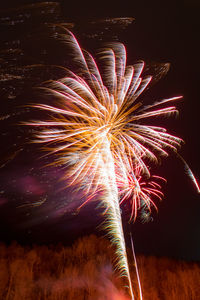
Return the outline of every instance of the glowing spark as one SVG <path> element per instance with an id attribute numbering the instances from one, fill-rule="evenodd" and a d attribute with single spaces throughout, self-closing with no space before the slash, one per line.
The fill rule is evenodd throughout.
<path id="1" fill-rule="evenodd" d="M 54 163 L 66 167 L 66 178 L 71 179 L 70 184 L 84 184 L 86 188 L 84 192 L 92 194 L 100 190 L 104 190 L 104 195 L 101 200 L 105 208 L 106 228 L 113 242 L 117 247 L 118 262 L 117 266 L 128 279 L 131 296 L 134 300 L 128 265 L 119 205 L 120 196 L 124 193 L 121 203 L 127 196 L 132 196 L 132 216 L 134 220 L 137 215 L 137 211 L 141 206 L 142 200 L 149 209 L 153 203 L 150 197 L 154 195 L 159 198 L 163 195 L 159 190 L 159 185 L 153 182 L 151 186 L 146 186 L 139 181 L 141 176 L 151 177 L 146 161 L 157 161 L 157 156 L 166 155 L 169 149 L 176 151 L 182 140 L 167 133 L 164 128 L 142 124 L 139 122 L 157 116 L 168 115 L 178 112 L 174 106 L 159 108 L 159 106 L 182 98 L 178 97 L 166 99 L 145 107 L 137 100 L 151 81 L 151 76 L 141 77 L 144 66 L 143 61 L 131 66 L 126 66 L 126 51 L 124 45 L 120 43 L 114 43 L 100 52 L 99 57 L 103 70 L 101 74 L 94 58 L 88 52 L 81 50 L 80 46 L 72 33 L 67 32 L 64 38 L 74 54 L 74 62 L 79 66 L 76 74 L 67 69 L 65 78 L 56 81 L 52 81 L 43 88 L 47 93 L 58 100 L 55 105 L 39 104 L 33 106 L 48 113 L 48 118 L 44 121 L 32 121 L 28 124 L 38 128 L 35 137 L 35 142 L 44 144 L 44 150 L 56 157 Z"/>

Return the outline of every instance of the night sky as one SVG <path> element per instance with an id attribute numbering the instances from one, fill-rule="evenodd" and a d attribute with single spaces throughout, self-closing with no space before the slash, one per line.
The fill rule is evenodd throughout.
<path id="1" fill-rule="evenodd" d="M 62 75 L 62 71 L 55 68 L 24 68 L 25 65 L 58 64 L 63 61 L 64 49 L 59 49 L 53 44 L 53 49 L 47 49 L 51 42 L 45 40 L 44 46 L 42 31 L 38 34 L 37 26 L 42 25 L 44 16 L 31 19 L 27 17 L 27 27 L 20 23 L 5 21 L 5 14 L 13 21 L 13 12 L 5 12 L 1 14 L 1 29 L 0 33 L 1 47 L 1 78 L 0 82 L 1 92 L 1 133 L 0 204 L 0 240 L 7 242 L 15 240 L 25 244 L 36 243 L 54 243 L 61 242 L 68 244 L 80 236 L 92 233 L 103 235 L 96 227 L 101 223 L 100 210 L 95 202 L 87 205 L 77 214 L 76 207 L 85 199 L 73 189 L 65 189 L 65 183 L 60 180 L 64 171 L 57 167 L 45 166 L 52 158 L 41 158 L 41 153 L 38 146 L 27 143 L 32 131 L 18 126 L 19 122 L 28 120 L 32 113 L 23 106 L 32 101 L 38 101 L 31 87 L 50 77 L 58 78 Z M 75 24 L 74 29 L 81 44 L 89 50 L 100 46 L 102 42 L 114 39 L 122 42 L 127 46 L 128 65 L 139 59 L 144 60 L 155 73 L 155 66 L 160 66 L 164 63 L 169 62 L 171 66 L 167 75 L 153 85 L 147 92 L 148 96 L 152 101 L 173 96 L 184 95 L 183 99 L 176 104 L 180 113 L 178 118 L 172 117 L 157 120 L 158 124 L 166 127 L 170 133 L 181 137 L 185 142 L 179 152 L 187 162 L 199 181 L 199 70 L 199 16 L 200 4 L 196 0 L 186 1 L 123 1 L 115 5 L 94 2 L 89 4 L 85 2 L 80 5 L 75 1 L 68 6 L 68 1 L 61 1 L 61 13 L 57 11 L 46 17 L 45 21 L 63 21 Z M 130 229 L 133 234 L 136 252 L 155 255 L 163 255 L 192 260 L 200 260 L 200 198 L 191 181 L 185 173 L 183 164 L 172 152 L 170 157 L 163 160 L 161 165 L 156 168 L 156 173 L 167 179 L 167 184 L 163 186 L 165 197 L 161 203 L 156 202 L 160 212 L 153 212 L 150 222 L 142 224 L 139 218 L 135 224 L 128 225 L 128 212 L 125 206 L 122 214 L 127 242 Z M 109 25 L 105 22 L 97 22 L 100 18 L 132 17 L 136 19 L 126 27 Z M 8 1 L 0 6 L 5 9 L 17 6 L 13 1 Z M 22 49 L 19 55 L 7 53 L 9 48 Z M 18 5 L 32 3 L 32 1 L 17 1 Z M 11 42 L 17 39 L 21 42 L 17 45 Z M 8 76 L 9 72 L 15 75 L 11 80 Z M 27 16 L 22 14 L 22 21 Z"/>

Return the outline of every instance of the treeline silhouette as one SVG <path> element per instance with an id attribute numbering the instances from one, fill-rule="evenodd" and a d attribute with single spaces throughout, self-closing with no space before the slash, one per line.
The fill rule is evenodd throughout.
<path id="1" fill-rule="evenodd" d="M 2 243 L 0 245 L 0 299 L 11 300 L 101 300 L 122 300 L 129 299 L 126 288 L 126 282 L 125 278 L 121 278 L 114 268 L 114 249 L 107 240 L 93 235 L 81 238 L 70 247 L 66 247 L 61 244 L 55 246 L 37 245 L 30 247 L 25 247 L 20 245 L 15 242 L 8 246 Z M 197 263 L 178 261 L 166 258 L 162 258 L 139 256 L 137 258 L 143 293 L 144 300 L 196 300 L 200 299 L 200 265 Z M 139 295 L 135 271 L 134 263 L 130 249 L 128 249 L 129 262 L 136 299 L 139 299 Z"/>

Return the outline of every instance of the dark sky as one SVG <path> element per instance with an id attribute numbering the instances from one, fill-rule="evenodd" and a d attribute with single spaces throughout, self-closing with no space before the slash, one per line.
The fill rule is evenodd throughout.
<path id="1" fill-rule="evenodd" d="M 75 1 L 69 5 L 69 1 L 61 1 L 62 9 L 62 20 L 78 23 L 76 30 L 84 47 L 95 46 L 100 44 L 98 37 L 93 39 L 89 38 L 89 32 L 96 30 L 87 22 L 110 17 L 134 17 L 135 21 L 125 29 L 118 33 L 119 39 L 127 46 L 128 63 L 132 63 L 136 60 L 142 59 L 149 63 L 160 63 L 169 62 L 171 66 L 170 70 L 164 78 L 153 86 L 149 92 L 153 100 L 179 95 L 183 95 L 184 99 L 177 106 L 180 112 L 179 118 L 171 118 L 160 121 L 167 127 L 170 132 L 183 138 L 185 142 L 180 152 L 199 180 L 199 70 L 199 14 L 200 4 L 196 1 L 125 1 L 111 5 L 93 1 L 93 3 L 84 2 L 80 5 Z M 74 213 L 77 201 L 80 196 L 73 191 L 63 189 L 63 182 L 58 181 L 63 171 L 56 168 L 41 168 L 42 161 L 38 159 L 39 155 L 38 149 L 30 145 L 21 147 L 24 132 L 15 127 L 17 107 L 21 100 L 26 98 L 27 94 L 22 92 L 22 96 L 18 95 L 16 100 L 9 99 L 7 104 L 4 95 L 2 107 L 3 115 L 12 112 L 14 117 L 3 123 L 1 152 L 2 162 L 9 161 L 0 168 L 1 188 L 0 209 L 1 223 L 0 238 L 5 241 L 16 239 L 24 243 L 39 242 L 70 241 L 82 234 L 98 232 L 95 228 L 101 221 L 95 202 L 87 206 L 78 215 Z M 135 241 L 135 248 L 138 253 L 143 253 L 173 256 L 180 258 L 196 260 L 200 260 L 200 199 L 192 183 L 185 174 L 184 167 L 180 160 L 172 154 L 170 158 L 164 160 L 158 169 L 157 173 L 166 178 L 168 182 L 163 188 L 165 195 L 163 202 L 158 203 L 159 213 L 153 213 L 152 220 L 148 223 L 142 224 L 139 220 L 131 226 L 127 226 L 127 210 L 123 214 L 124 225 L 126 236 L 131 227 Z M 26 57 L 27 63 L 38 63 L 37 53 L 31 53 L 31 38 L 27 51 L 30 56 Z M 1 36 L 4 41 L 7 34 L 12 35 L 12 26 L 2 26 Z M 7 1 L 0 7 L 5 8 L 14 7 L 16 2 Z M 18 29 L 20 36 L 27 35 L 27 28 L 22 26 Z M 28 203 L 45 201 L 44 204 L 35 207 L 27 206 Z M 33 3 L 30 1 L 17 1 L 18 5 Z M 55 53 L 55 61 L 59 59 L 60 53 Z M 101 24 L 103 32 L 105 32 L 105 25 Z M 19 65 L 17 58 L 15 63 Z"/>

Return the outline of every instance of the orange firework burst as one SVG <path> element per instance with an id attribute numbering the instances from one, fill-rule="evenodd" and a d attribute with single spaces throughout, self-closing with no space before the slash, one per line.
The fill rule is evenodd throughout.
<path id="1" fill-rule="evenodd" d="M 141 100 L 141 95 L 151 81 L 151 76 L 141 77 L 144 66 L 143 61 L 131 66 L 126 66 L 126 51 L 124 45 L 120 43 L 113 43 L 99 52 L 99 58 L 103 70 L 101 74 L 95 60 L 87 51 L 81 49 L 72 32 L 67 32 L 64 38 L 66 43 L 72 47 L 76 62 L 80 68 L 76 73 L 66 69 L 66 77 L 56 81 L 49 82 L 42 88 L 48 93 L 50 97 L 57 98 L 55 105 L 39 104 L 33 107 L 48 112 L 48 118 L 43 120 L 34 120 L 27 124 L 37 127 L 35 142 L 44 144 L 44 149 L 47 153 L 55 155 L 54 163 L 66 167 L 66 177 L 70 179 L 70 184 L 84 185 L 86 193 L 92 194 L 101 189 L 106 191 L 101 200 L 105 208 L 105 214 L 107 218 L 106 227 L 113 242 L 117 245 L 118 267 L 123 275 L 128 276 L 131 297 L 134 298 L 132 290 L 120 213 L 119 202 L 130 196 L 132 197 L 132 216 L 135 220 L 137 211 L 141 206 L 141 200 L 150 209 L 152 204 L 151 195 L 161 198 L 160 186 L 155 181 L 148 185 L 141 183 L 140 176 L 150 177 L 150 172 L 146 160 L 156 162 L 158 157 L 162 155 L 166 156 L 169 149 L 176 151 L 182 140 L 169 134 L 164 128 L 148 125 L 142 122 L 149 118 L 177 113 L 176 107 L 168 104 L 182 97 L 176 97 L 162 100 L 151 105 L 143 106 Z M 165 104 L 169 105 L 163 108 Z"/>
<path id="2" fill-rule="evenodd" d="M 126 53 L 124 45 L 117 43 L 113 43 L 110 48 L 103 49 L 99 55 L 101 63 L 104 67 L 104 73 L 101 75 L 94 58 L 88 53 L 81 50 L 74 36 L 69 32 L 65 39 L 76 49 L 76 59 L 81 67 L 81 76 L 66 70 L 68 76 L 57 81 L 50 81 L 44 89 L 58 99 L 56 106 L 41 104 L 33 106 L 50 113 L 50 120 L 29 122 L 29 124 L 41 127 L 37 134 L 35 142 L 46 144 L 44 148 L 49 153 L 57 153 L 56 164 L 67 166 L 66 176 L 71 178 L 71 184 L 87 180 L 90 188 L 96 189 L 102 183 L 102 160 L 106 159 L 106 151 L 110 150 L 115 163 L 115 167 L 126 182 L 130 169 L 134 174 L 139 167 L 142 175 L 150 176 L 149 168 L 145 164 L 145 158 L 156 161 L 158 155 L 168 155 L 166 149 L 176 150 L 181 143 L 181 139 L 166 133 L 166 129 L 159 127 L 140 124 L 140 121 L 152 117 L 177 113 L 175 106 L 169 106 L 165 108 L 153 109 L 161 105 L 182 98 L 178 97 L 166 99 L 144 107 L 138 99 L 151 80 L 151 75 L 141 79 L 144 62 L 131 66 L 126 66 Z"/>

